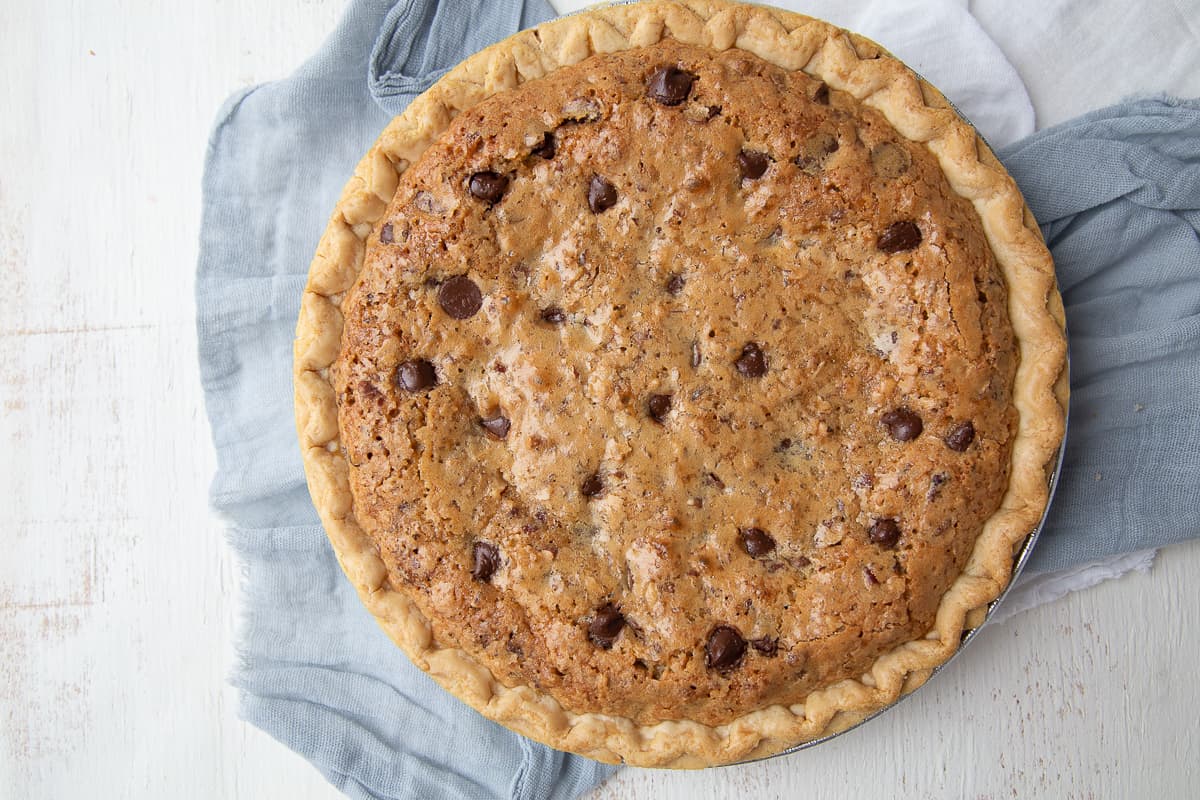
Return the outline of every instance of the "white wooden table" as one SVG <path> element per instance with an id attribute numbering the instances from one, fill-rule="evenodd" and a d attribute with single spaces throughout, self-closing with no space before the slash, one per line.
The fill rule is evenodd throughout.
<path id="1" fill-rule="evenodd" d="M 0 4 L 0 273 L 5 288 L 0 330 L 0 798 L 333 798 L 335 793 L 310 765 L 236 717 L 234 692 L 224 685 L 236 607 L 235 572 L 204 495 L 214 465 L 196 367 L 192 293 L 202 160 L 209 126 L 221 99 L 238 87 L 284 75 L 316 47 L 339 15 L 341 0 L 263 0 L 257 3 L 102 0 L 81 4 L 58 1 Z M 989 629 L 933 683 L 886 718 L 818 749 L 768 763 L 690 774 L 626 769 L 595 792 L 595 798 L 850 797 L 1195 797 L 1200 748 L 1196 664 L 1200 657 L 1200 542 L 1163 551 L 1152 571 L 1098 586 Z M 1181 31 L 1192 25 L 1193 54 L 1147 49 L 1114 62 L 1120 33 L 1140 24 L 1141 4 L 1090 2 L 1067 40 L 1010 25 L 1043 14 L 1035 0 L 1007 3 L 979 2 L 977 12 L 1029 83 L 1042 124 L 1056 122 L 1139 89 L 1200 94 L 1196 2 L 1174 2 Z M 1080 75 L 1091 81 L 1092 91 L 1077 92 Z"/>

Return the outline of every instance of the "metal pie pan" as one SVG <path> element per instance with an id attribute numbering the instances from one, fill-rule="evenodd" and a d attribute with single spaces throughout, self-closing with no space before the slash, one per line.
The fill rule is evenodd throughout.
<path id="1" fill-rule="evenodd" d="M 788 755 L 824 744 L 854 730 L 887 713 L 928 684 L 970 644 L 985 626 L 995 611 L 1012 589 L 1028 560 L 1045 525 L 1058 483 L 1065 451 L 1068 415 L 1064 408 L 1064 432 L 1050 480 L 1046 507 L 1038 524 L 1026 537 L 1015 554 L 1012 575 L 1008 584 L 998 597 L 987 604 L 984 619 L 978 626 L 964 630 L 958 649 L 944 662 L 933 669 L 928 679 L 914 690 L 900 696 L 891 703 L 865 717 L 844 729 L 819 738 L 801 743 L 771 755 L 731 763 L 727 767 L 748 764 Z M 1069 363 L 1066 368 L 1069 374 Z"/>

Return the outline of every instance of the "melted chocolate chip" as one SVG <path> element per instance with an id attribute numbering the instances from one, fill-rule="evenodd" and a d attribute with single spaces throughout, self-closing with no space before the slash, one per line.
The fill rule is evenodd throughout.
<path id="1" fill-rule="evenodd" d="M 451 317 L 457 319 L 468 319 L 478 312 L 482 304 L 482 296 L 479 288 L 467 275 L 457 275 L 446 280 L 441 286 L 438 293 L 438 302 L 442 309 Z"/>
<path id="2" fill-rule="evenodd" d="M 830 100 L 829 89 L 828 85 L 823 82 L 822 81 L 816 90 L 813 96 L 813 101 L 818 104 L 829 105 Z"/>
<path id="3" fill-rule="evenodd" d="M 479 541 L 474 543 L 473 550 L 473 560 L 472 577 L 479 581 L 489 581 L 500 566 L 500 556 L 497 548 L 493 543 Z"/>
<path id="4" fill-rule="evenodd" d="M 385 244 L 390 244 L 394 242 L 394 235 L 392 223 L 385 223 L 380 230 L 379 241 Z"/>
<path id="5" fill-rule="evenodd" d="M 744 551 L 749 555 L 756 558 L 766 555 L 775 549 L 776 544 L 773 538 L 760 528 L 753 527 L 739 530 L 739 540 Z"/>
<path id="6" fill-rule="evenodd" d="M 359 391 L 363 399 L 373 401 L 377 403 L 383 400 L 383 394 L 372 382 L 365 380 L 361 380 L 358 385 Z"/>
<path id="7" fill-rule="evenodd" d="M 597 472 L 586 478 L 580 486 L 579 490 L 582 496 L 589 498 L 595 497 L 603 493 L 605 486 L 602 476 Z"/>
<path id="8" fill-rule="evenodd" d="M 555 325 L 560 324 L 566 321 L 566 315 L 562 309 L 556 306 L 552 306 L 545 309 L 541 312 L 541 319 L 545 322 Z"/>
<path id="9" fill-rule="evenodd" d="M 932 475 L 930 479 L 930 485 L 926 495 L 927 502 L 935 500 L 940 493 L 941 488 L 947 481 L 950 477 L 945 473 L 940 472 Z"/>
<path id="10" fill-rule="evenodd" d="M 588 626 L 588 635 L 593 644 L 604 649 L 610 649 L 626 623 L 624 616 L 610 603 L 598 608 Z"/>
<path id="11" fill-rule="evenodd" d="M 708 636 L 705 648 L 705 663 L 707 668 L 723 671 L 729 670 L 737 666 L 745 654 L 747 643 L 738 630 L 732 626 L 722 625 L 712 629 Z"/>
<path id="12" fill-rule="evenodd" d="M 546 160 L 553 159 L 556 153 L 556 140 L 553 133 L 548 131 L 544 135 L 542 141 L 535 147 L 531 150 L 531 154 Z"/>
<path id="13" fill-rule="evenodd" d="M 840 148 L 838 140 L 833 134 L 826 132 L 818 132 L 803 143 L 800 155 L 795 158 L 794 163 L 807 174 L 815 175 L 823 169 L 828 156 Z"/>
<path id="14" fill-rule="evenodd" d="M 681 104 L 689 95 L 696 76 L 675 67 L 665 67 L 652 74 L 647 84 L 647 95 L 663 105 L 674 106 Z"/>
<path id="15" fill-rule="evenodd" d="M 437 384 L 437 375 L 433 364 L 425 360 L 409 360 L 398 365 L 396 376 L 396 382 L 399 387 L 409 392 L 415 392 L 430 388 Z"/>
<path id="16" fill-rule="evenodd" d="M 896 520 L 891 518 L 881 518 L 874 521 L 868 530 L 868 538 L 870 542 L 886 549 L 894 548 L 899 540 L 901 533 Z"/>
<path id="17" fill-rule="evenodd" d="M 891 142 L 882 142 L 871 149 L 870 156 L 873 168 L 879 177 L 886 180 L 891 180 L 905 173 L 911 167 L 911 156 L 907 150 L 899 145 Z"/>
<path id="18" fill-rule="evenodd" d="M 880 419 L 881 423 L 886 427 L 892 438 L 901 441 L 909 441 L 914 439 L 922 433 L 923 425 L 920 416 L 906 407 L 901 407 L 885 413 Z"/>
<path id="19" fill-rule="evenodd" d="M 737 157 L 737 161 L 743 180 L 754 180 L 760 178 L 766 171 L 770 164 L 770 158 L 763 152 L 742 150 Z"/>
<path id="20" fill-rule="evenodd" d="M 522 647 L 519 642 L 514 641 L 514 634 L 510 632 L 506 646 L 507 651 L 515 656 L 519 659 L 525 655 Z"/>
<path id="21" fill-rule="evenodd" d="M 507 438 L 511 425 L 510 420 L 502 414 L 498 414 L 489 418 L 480 420 L 480 424 L 491 437 L 499 440 Z"/>
<path id="22" fill-rule="evenodd" d="M 650 396 L 647 406 L 650 417 L 661 425 L 671 408 L 672 402 L 672 396 L 668 394 L 655 394 Z"/>
<path id="23" fill-rule="evenodd" d="M 667 292 L 672 295 L 678 295 L 684 287 L 686 280 L 683 275 L 678 273 L 671 276 L 665 287 Z"/>
<path id="24" fill-rule="evenodd" d="M 468 186 L 471 195 L 480 200 L 490 203 L 494 203 L 500 200 L 507 188 L 509 183 L 508 177 L 492 171 L 483 171 L 471 175 Z"/>
<path id="25" fill-rule="evenodd" d="M 944 443 L 952 450 L 958 452 L 964 452 L 971 444 L 974 440 L 975 436 L 975 430 L 972 421 L 965 421 L 955 426 L 944 438 Z"/>
<path id="26" fill-rule="evenodd" d="M 614 185 L 604 178 L 594 174 L 588 188 L 587 200 L 589 207 L 593 213 L 601 213 L 616 204 L 619 195 Z"/>
<path id="27" fill-rule="evenodd" d="M 903 220 L 890 224 L 877 239 L 877 247 L 880 251 L 891 254 L 914 249 L 922 242 L 922 234 L 920 228 L 912 220 Z"/>
<path id="28" fill-rule="evenodd" d="M 759 345 L 753 341 L 745 344 L 740 355 L 735 362 L 735 367 L 740 374 L 746 377 L 760 377 L 766 374 L 768 368 L 765 354 Z"/>
<path id="29" fill-rule="evenodd" d="M 776 655 L 778 650 L 778 639 L 773 637 L 763 637 L 749 641 L 755 650 L 766 657 L 772 657 Z"/>

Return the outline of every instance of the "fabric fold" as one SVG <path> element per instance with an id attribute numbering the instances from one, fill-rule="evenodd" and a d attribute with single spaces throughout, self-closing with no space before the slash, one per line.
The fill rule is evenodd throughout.
<path id="1" fill-rule="evenodd" d="M 450 3 L 400 2 L 387 14 L 371 53 L 368 82 L 372 96 L 382 109 L 393 115 L 399 114 L 419 94 L 428 88 L 467 55 L 477 50 L 481 32 L 497 40 L 554 17 L 554 10 L 542 0 L 530 0 L 524 3 L 509 3 L 492 0 L 456 0 Z"/>
<path id="2" fill-rule="evenodd" d="M 1069 432 L 1058 489 L 1042 535 L 1028 566 L 1029 573 L 1045 573 L 1131 551 L 1148 549 L 1200 535 L 1200 382 L 1200 102 L 1150 97 L 1103 109 L 1038 133 L 997 153 L 1022 189 L 1052 251 L 1067 315 L 1072 387 Z"/>

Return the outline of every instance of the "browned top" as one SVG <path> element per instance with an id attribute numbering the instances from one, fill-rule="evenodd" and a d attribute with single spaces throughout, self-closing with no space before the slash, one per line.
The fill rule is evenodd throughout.
<path id="1" fill-rule="evenodd" d="M 333 375 L 357 518 L 378 544 L 393 587 L 416 600 L 441 645 L 465 648 L 507 685 L 533 684 L 572 710 L 623 715 L 642 723 L 682 717 L 713 725 L 762 706 L 800 701 L 812 690 L 860 673 L 883 651 L 923 634 L 1005 489 L 1015 414 L 1010 401 L 1015 359 L 1003 285 L 973 209 L 950 189 L 930 152 L 901 138 L 880 115 L 840 92 L 736 50 L 717 53 L 667 40 L 652 47 L 593 58 L 487 100 L 462 115 L 404 176 L 344 306 L 343 348 Z"/>

